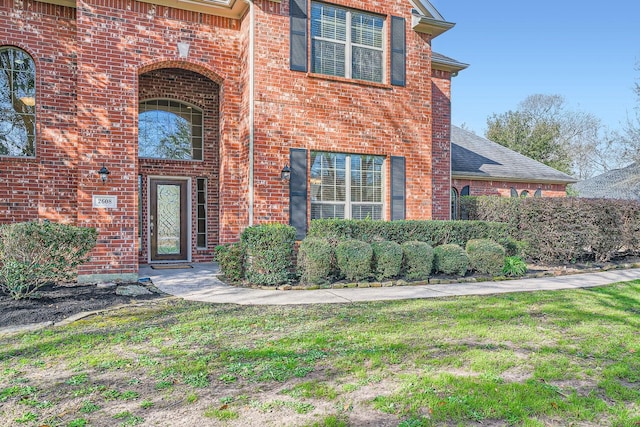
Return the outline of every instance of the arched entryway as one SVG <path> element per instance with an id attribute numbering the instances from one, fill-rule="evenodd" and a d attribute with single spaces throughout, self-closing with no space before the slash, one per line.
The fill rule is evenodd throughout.
<path id="1" fill-rule="evenodd" d="M 161 68 L 147 71 L 139 76 L 138 93 L 138 146 L 139 226 L 140 248 L 139 259 L 141 263 L 192 261 L 210 261 L 215 246 L 218 242 L 219 158 L 220 131 L 219 127 L 220 95 L 220 85 L 204 75 L 183 68 Z"/>

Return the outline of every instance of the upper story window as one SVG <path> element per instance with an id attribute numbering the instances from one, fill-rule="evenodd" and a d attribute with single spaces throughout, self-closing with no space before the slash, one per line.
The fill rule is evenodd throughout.
<path id="1" fill-rule="evenodd" d="M 6 156 L 35 157 L 36 120 L 35 107 L 36 101 L 35 78 L 35 64 L 32 57 L 23 50 L 13 47 L 0 47 L 0 156 Z"/>
<path id="2" fill-rule="evenodd" d="M 317 2 L 311 2 L 311 66 L 312 72 L 316 73 L 382 83 L 384 78 L 384 18 L 371 14 Z"/>
<path id="3" fill-rule="evenodd" d="M 384 157 L 365 155 L 352 155 L 340 153 L 318 152 L 312 152 L 310 181 L 311 193 L 311 219 L 328 218 L 371 219 L 378 220 L 383 219 L 383 191 L 382 186 Z"/>
<path id="4" fill-rule="evenodd" d="M 144 101 L 139 104 L 139 118 L 138 122 L 139 144 L 139 157 L 178 160 L 203 160 L 203 112 L 195 107 L 179 101 L 157 99 Z"/>

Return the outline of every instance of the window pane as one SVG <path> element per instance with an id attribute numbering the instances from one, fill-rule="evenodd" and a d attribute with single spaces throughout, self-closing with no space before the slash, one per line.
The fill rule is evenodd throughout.
<path id="1" fill-rule="evenodd" d="M 382 82 L 382 66 L 383 52 L 380 50 L 373 50 L 354 46 L 352 53 L 352 78 L 357 79 L 376 82 Z"/>
<path id="2" fill-rule="evenodd" d="M 380 17 L 353 11 L 351 21 L 352 28 L 351 31 L 351 39 L 352 43 L 378 48 L 382 50 L 383 30 L 383 26 L 384 20 Z"/>
<path id="3" fill-rule="evenodd" d="M 329 5 L 317 3 L 313 2 L 311 12 L 311 33 L 313 38 L 317 37 L 339 41 L 346 41 L 346 10 Z"/>
<path id="4" fill-rule="evenodd" d="M 193 125 L 193 121 L 202 122 L 202 112 L 192 107 L 177 101 L 165 100 L 151 100 L 140 103 L 138 121 L 139 143 L 139 157 L 181 160 L 202 160 L 202 127 Z"/>
<path id="5" fill-rule="evenodd" d="M 344 204 L 333 204 L 311 203 L 311 219 L 321 219 L 330 218 L 345 219 L 345 208 Z"/>
<path id="6" fill-rule="evenodd" d="M 0 155 L 19 156 L 35 156 L 35 104 L 36 100 L 35 83 L 35 65 L 33 59 L 25 52 L 16 48 L 0 48 Z"/>
<path id="7" fill-rule="evenodd" d="M 345 77 L 345 45 L 326 41 L 317 40 L 313 40 L 312 47 L 313 66 L 312 71 L 316 73 Z"/>
<path id="8" fill-rule="evenodd" d="M 311 201 L 345 201 L 345 161 L 346 156 L 343 154 L 329 153 L 313 152 L 311 156 L 312 160 L 310 181 L 311 189 Z"/>
<path id="9" fill-rule="evenodd" d="M 352 219 L 363 219 L 382 220 L 382 205 L 354 204 L 352 207 Z"/>

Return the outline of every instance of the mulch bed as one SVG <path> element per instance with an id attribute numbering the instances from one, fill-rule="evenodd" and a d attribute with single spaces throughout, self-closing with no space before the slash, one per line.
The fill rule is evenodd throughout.
<path id="1" fill-rule="evenodd" d="M 14 300 L 5 294 L 0 294 L 0 328 L 46 322 L 58 322 L 78 313 L 98 310 L 139 301 L 151 300 L 166 297 L 166 295 L 154 292 L 149 295 L 142 295 L 133 297 L 117 295 L 116 290 L 118 285 L 105 286 L 89 285 L 48 285 L 39 290 L 37 298 Z"/>

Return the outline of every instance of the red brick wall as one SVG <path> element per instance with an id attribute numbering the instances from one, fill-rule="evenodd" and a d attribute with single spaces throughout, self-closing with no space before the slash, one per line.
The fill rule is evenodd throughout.
<path id="1" fill-rule="evenodd" d="M 450 148 L 451 122 L 451 73 L 433 69 L 432 74 L 433 107 L 432 112 L 433 157 L 432 155 L 433 191 L 432 219 L 450 219 L 450 186 L 451 152 Z"/>
<path id="2" fill-rule="evenodd" d="M 261 0 L 256 2 L 256 67 L 255 182 L 256 200 L 255 206 L 256 222 L 289 221 L 288 185 L 280 180 L 280 171 L 289 161 L 289 148 L 296 148 L 388 156 L 395 155 L 406 157 L 407 189 L 407 218 L 428 219 L 433 217 L 432 144 L 431 112 L 433 104 L 430 74 L 430 39 L 411 30 L 411 4 L 405 0 L 338 0 L 331 2 L 387 16 L 400 16 L 406 18 L 407 62 L 407 87 L 390 86 L 388 75 L 385 84 L 372 84 L 289 70 L 289 18 L 288 1 L 277 3 Z M 448 148 L 439 144 L 436 155 L 444 164 L 448 164 Z M 448 194 L 449 167 L 438 178 L 437 191 L 442 192 L 442 185 L 446 182 Z M 389 219 L 389 174 L 387 161 L 386 216 Z M 389 56 L 387 51 L 387 70 L 389 70 Z M 448 216 L 448 195 L 445 207 Z M 442 134 L 441 143 L 447 136 Z"/>
<path id="3" fill-rule="evenodd" d="M 529 196 L 533 196 L 537 189 L 542 189 L 542 197 L 566 197 L 566 185 L 562 184 L 551 184 L 531 183 L 496 181 L 470 180 L 466 179 L 452 179 L 452 187 L 460 192 L 464 186 L 470 185 L 470 196 L 497 196 L 510 197 L 512 186 L 520 195 L 523 190 L 529 191 Z"/>
<path id="4" fill-rule="evenodd" d="M 26 221 L 41 218 L 57 222 L 74 223 L 76 218 L 76 199 L 75 172 L 77 133 L 75 121 L 76 103 L 74 87 L 76 55 L 75 24 L 75 9 L 24 0 L 20 9 L 14 9 L 14 0 L 0 0 L 0 45 L 11 45 L 23 49 L 34 58 L 36 69 L 36 157 L 30 158 L 0 157 L 0 222 L 5 223 Z"/>

